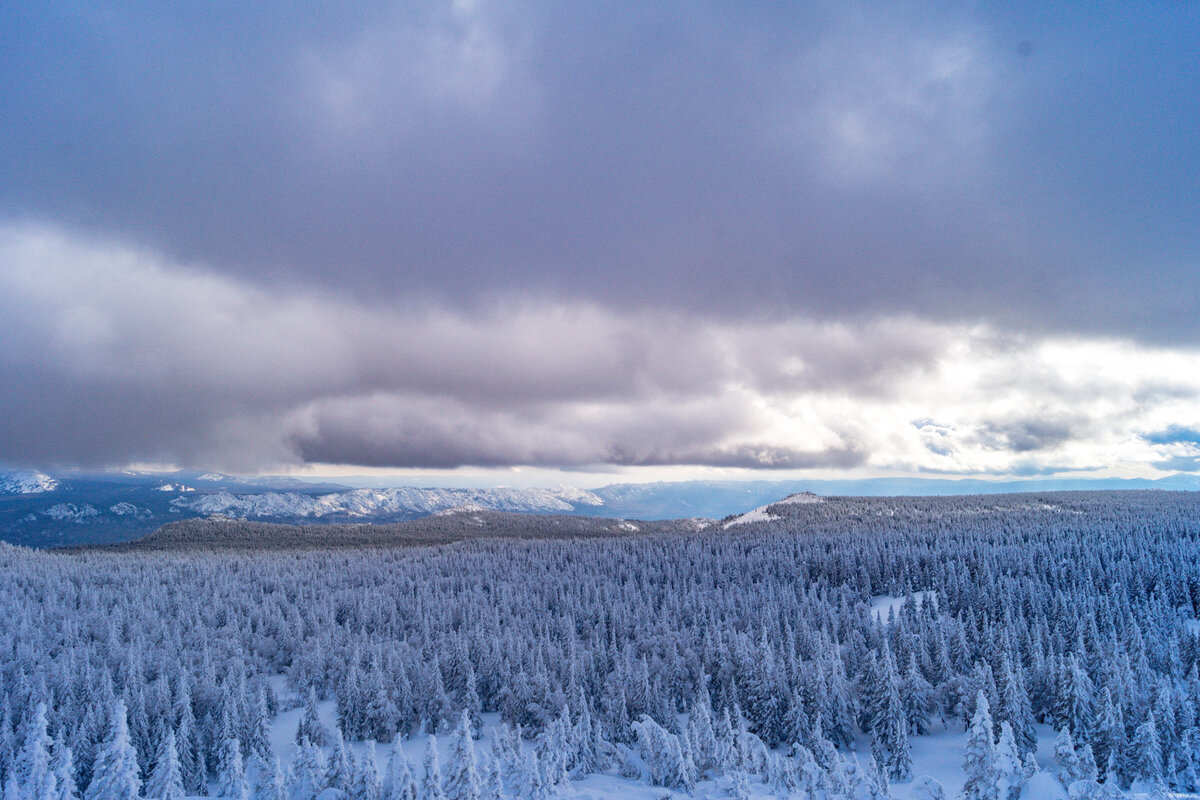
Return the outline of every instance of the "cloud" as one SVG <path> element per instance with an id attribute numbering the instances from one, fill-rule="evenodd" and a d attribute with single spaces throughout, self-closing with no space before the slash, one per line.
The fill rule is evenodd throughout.
<path id="1" fill-rule="evenodd" d="M 1102 26 L 1088 7 L 1036 20 L 1019 6 L 951 8 L 920 2 L 762 5 L 524 4 L 499 0 L 395 4 L 367 0 L 344 9 L 269 2 L 204 10 L 132 3 L 100 8 L 19 2 L 5 15 L 0 84 L 0 216 L 80 227 L 276 293 L 334 294 L 381 312 L 421 303 L 468 313 L 510 295 L 625 312 L 692 314 L 739 324 L 796 317 L 812 322 L 908 318 L 1049 336 L 1092 336 L 1191 346 L 1200 332 L 1193 284 L 1200 213 L 1195 137 L 1200 111 L 1180 87 L 1196 83 L 1192 12 L 1181 5 L 1106 10 Z M 62 320 L 90 338 L 92 320 Z"/>
<path id="2" fill-rule="evenodd" d="M 1056 448 L 1081 434 L 1077 429 L 1078 422 L 1070 418 L 1047 416 L 1022 416 L 1014 419 L 999 421 L 986 420 L 979 426 L 979 439 L 986 448 L 1022 453 Z"/>
<path id="3" fill-rule="evenodd" d="M 1200 352 L 1110 339 L 1035 337 L 901 316 L 835 322 L 798 314 L 746 321 L 675 310 L 626 309 L 512 294 L 467 310 L 422 302 L 387 306 L 301 288 L 287 290 L 221 274 L 201 263 L 184 264 L 152 250 L 52 225 L 0 225 L 0 461 L 43 466 L 166 462 L 237 472 L 320 462 L 401 468 L 526 465 L 569 469 L 696 465 L 725 469 L 930 471 L 1001 474 L 1104 467 L 1149 472 L 1192 454 L 1189 421 L 1200 418 Z M 1160 391 L 1164 374 L 1176 376 L 1170 392 Z"/>

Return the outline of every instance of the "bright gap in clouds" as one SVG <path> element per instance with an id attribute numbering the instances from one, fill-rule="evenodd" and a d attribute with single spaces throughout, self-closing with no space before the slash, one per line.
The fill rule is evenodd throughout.
<path id="1" fill-rule="evenodd" d="M 743 322 L 655 308 L 626 311 L 578 301 L 498 296 L 471 314 L 445 306 L 371 306 L 328 295 L 266 288 L 117 243 L 87 238 L 61 228 L 26 224 L 0 228 L 0 325 L 3 415 L 0 419 L 0 463 L 104 467 L 150 461 L 231 472 L 404 475 L 519 485 L 697 477 L 809 477 L 935 474 L 1005 477 L 1074 473 L 1153 476 L 1197 468 L 1200 409 L 1200 350 L 1182 347 L 1151 347 L 1117 339 L 1005 334 L 992 326 L 884 316 L 831 323 L 798 316 Z"/>

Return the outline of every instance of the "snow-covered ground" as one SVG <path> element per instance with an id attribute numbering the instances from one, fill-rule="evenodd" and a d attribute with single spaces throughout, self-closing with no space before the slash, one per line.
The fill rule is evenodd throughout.
<path id="1" fill-rule="evenodd" d="M 890 794 L 896 800 L 919 800 L 912 794 L 916 779 L 930 775 L 944 785 L 947 798 L 957 798 L 965 781 L 962 765 L 964 752 L 965 734 L 955 723 L 947 727 L 935 719 L 931 734 L 911 738 L 912 780 L 890 783 Z M 594 774 L 571 782 L 570 788 L 554 796 L 582 800 L 660 800 L 665 797 L 719 800 L 731 797 L 724 779 L 700 781 L 692 794 L 650 785 L 644 782 L 609 774 Z M 282 676 L 276 676 L 271 682 L 283 708 L 297 706 L 279 714 L 272 723 L 271 742 L 285 770 L 295 758 L 294 739 L 304 710 Z M 1066 794 L 1059 782 L 1048 773 L 1041 773 L 1022 796 L 1023 800 L 1065 800 Z M 347 749 L 357 761 L 365 757 L 367 750 L 373 743 L 378 767 L 382 778 L 393 743 L 389 742 L 347 742 Z M 421 732 L 401 742 L 401 748 L 412 764 L 418 780 L 429 736 Z M 1044 771 L 1052 767 L 1055 733 L 1048 725 L 1038 725 L 1037 761 Z M 491 731 L 500 725 L 499 713 L 483 714 L 483 735 L 476 743 L 476 749 L 490 748 Z M 321 723 L 331 732 L 336 726 L 336 706 L 331 700 L 317 704 Z M 751 796 L 756 800 L 777 797 L 768 787 L 752 777 L 750 782 Z M 451 736 L 438 736 L 439 760 L 444 769 L 450 758 Z M 865 761 L 870 755 L 870 737 L 861 734 L 855 744 L 859 759 Z"/>
<path id="2" fill-rule="evenodd" d="M 899 614 L 901 607 L 907 598 L 903 596 L 887 596 L 881 595 L 872 597 L 870 609 L 871 614 L 882 622 L 886 622 L 891 614 Z M 937 605 L 936 593 L 930 590 L 922 590 L 913 593 L 912 596 L 918 605 L 930 602 Z"/>
<path id="3" fill-rule="evenodd" d="M 957 798 L 960 794 L 966 778 L 962 768 L 966 733 L 953 725 L 948 729 L 935 720 L 935 729 L 928 735 L 910 737 L 913 781 L 890 783 L 890 793 L 895 800 L 916 800 L 912 791 L 917 778 L 928 775 L 939 781 L 945 788 L 947 798 Z M 1043 770 L 1049 769 L 1053 762 L 1053 750 L 1056 733 L 1049 725 L 1037 725 L 1038 747 L 1035 757 Z M 865 757 L 870 751 L 869 737 L 862 737 L 859 750 Z M 1045 777 L 1050 779 L 1065 799 L 1066 792 L 1055 778 L 1046 773 Z M 1039 794 L 1035 800 L 1051 800 Z"/>
<path id="4" fill-rule="evenodd" d="M 33 470 L 18 470 L 0 473 L 0 495 L 13 495 L 38 494 L 53 491 L 58 487 L 59 482 L 47 474 Z"/>
<path id="5" fill-rule="evenodd" d="M 731 520 L 723 525 L 723 529 L 728 529 L 735 525 L 739 525 L 758 522 L 765 522 L 778 519 L 780 518 L 767 512 L 767 506 L 754 509 Z"/>

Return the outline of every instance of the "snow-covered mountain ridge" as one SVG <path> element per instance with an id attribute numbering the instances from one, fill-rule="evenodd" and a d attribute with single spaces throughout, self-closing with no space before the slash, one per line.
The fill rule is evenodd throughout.
<path id="1" fill-rule="evenodd" d="M 0 495 L 20 495 L 37 494 L 54 491 L 59 485 L 58 481 L 46 474 L 35 470 L 19 470 L 0 473 Z"/>
<path id="2" fill-rule="evenodd" d="M 567 487 L 544 489 L 458 489 L 402 487 L 391 489 L 362 489 L 318 495 L 312 495 L 295 492 L 267 492 L 248 494 L 236 494 L 225 491 L 193 497 L 178 497 L 171 502 L 172 507 L 206 516 L 218 514 L 230 517 L 252 519 L 275 518 L 315 518 L 342 516 L 365 518 L 404 515 L 425 515 L 462 507 L 534 513 L 573 513 L 578 505 L 601 506 L 604 501 L 593 492 Z"/>

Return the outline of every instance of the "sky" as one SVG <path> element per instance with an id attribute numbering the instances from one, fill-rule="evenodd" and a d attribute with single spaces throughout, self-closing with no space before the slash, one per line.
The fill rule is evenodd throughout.
<path id="1" fill-rule="evenodd" d="M 0 464 L 101 469 L 146 463 L 242 473 L 385 474 L 578 482 L 682 477 L 1159 475 L 1200 469 L 1200 37 L 1200 3 L 1093 4 L 869 2 L 454 2 L 54 3 L 13 1 L 0 8 L 0 428 Z"/>

